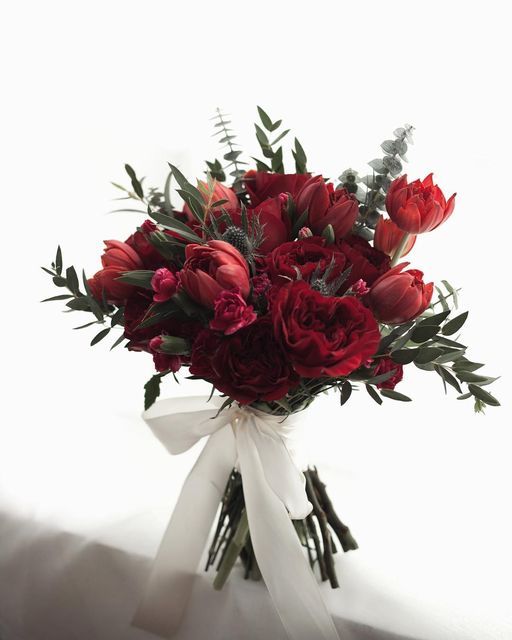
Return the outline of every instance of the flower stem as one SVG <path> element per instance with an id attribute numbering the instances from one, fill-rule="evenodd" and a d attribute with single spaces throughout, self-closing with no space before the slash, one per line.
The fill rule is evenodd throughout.
<path id="1" fill-rule="evenodd" d="M 249 534 L 249 526 L 246 511 L 244 510 L 241 516 L 235 533 L 226 551 L 213 583 L 214 589 L 221 590 L 242 549 L 245 545 Z"/>
<path id="2" fill-rule="evenodd" d="M 391 267 L 395 266 L 403 254 L 409 238 L 410 234 L 405 232 L 400 242 L 393 255 L 391 262 Z"/>

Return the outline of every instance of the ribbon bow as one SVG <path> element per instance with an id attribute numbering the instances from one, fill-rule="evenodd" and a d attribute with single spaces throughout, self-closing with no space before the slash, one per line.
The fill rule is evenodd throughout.
<path id="1" fill-rule="evenodd" d="M 304 475 L 294 460 L 294 445 L 295 421 L 244 407 L 232 407 L 218 414 L 217 402 L 213 399 L 214 408 L 205 409 L 205 397 L 182 397 L 158 402 L 142 416 L 154 434 L 172 454 L 183 453 L 204 437 L 210 437 L 186 479 L 155 559 L 143 597 L 133 621 L 134 625 L 169 639 L 179 629 L 191 592 L 195 575 L 210 532 L 230 473 L 236 465 L 243 478 L 244 497 L 252 545 L 264 581 L 290 640 L 340 640 L 335 626 L 322 598 L 316 579 L 304 555 L 291 519 L 303 519 L 311 512 L 311 505 L 307 500 Z"/>

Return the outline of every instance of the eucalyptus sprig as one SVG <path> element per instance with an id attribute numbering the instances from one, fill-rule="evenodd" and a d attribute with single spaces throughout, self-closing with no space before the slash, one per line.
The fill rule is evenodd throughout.
<path id="1" fill-rule="evenodd" d="M 227 164 L 223 166 L 221 162 L 216 159 L 212 162 L 206 161 L 208 168 L 208 172 L 217 180 L 222 182 L 226 180 L 226 170 L 231 169 L 229 173 L 234 179 L 232 187 L 236 193 L 243 193 L 243 185 L 242 178 L 246 171 L 242 168 L 248 164 L 241 160 L 242 150 L 234 148 L 239 145 L 235 142 L 236 136 L 231 126 L 232 122 L 227 119 L 227 115 L 222 113 L 218 107 L 212 120 L 215 120 L 214 127 L 216 131 L 213 136 L 220 136 L 219 143 L 229 150 L 222 157 Z"/>

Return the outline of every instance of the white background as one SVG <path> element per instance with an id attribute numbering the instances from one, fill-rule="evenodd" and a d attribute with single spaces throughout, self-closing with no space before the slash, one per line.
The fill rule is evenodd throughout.
<path id="1" fill-rule="evenodd" d="M 510 301 L 510 26 L 505 2 L 313 2 L 124 2 L 17 2 L 4 7 L 0 30 L 2 70 L 1 173 L 3 201 L 2 276 L 3 465 L 0 483 L 18 485 L 18 496 L 37 485 L 55 490 L 64 505 L 70 498 L 66 489 L 79 453 L 84 467 L 110 464 L 113 453 L 87 434 L 117 429 L 141 410 L 143 382 L 153 373 L 150 358 L 119 349 L 109 354 L 107 342 L 89 349 L 91 333 L 70 331 L 84 321 L 79 313 L 63 315 L 59 303 L 38 304 L 40 299 L 59 293 L 39 268 L 53 260 L 57 243 L 63 246 L 64 260 L 91 273 L 98 268 L 102 238 L 124 239 L 142 219 L 133 214 L 107 214 L 116 195 L 108 180 L 127 183 L 122 164 L 129 162 L 154 185 L 162 184 L 169 159 L 192 177 L 202 173 L 204 159 L 220 158 L 209 119 L 217 106 L 230 113 L 246 156 L 259 154 L 253 131 L 257 103 L 293 129 L 307 151 L 310 170 L 335 178 L 349 165 L 365 174 L 367 161 L 380 155 L 379 143 L 406 121 L 416 126 L 415 145 L 409 150 L 408 174 L 415 179 L 432 171 L 447 196 L 458 191 L 455 215 L 437 231 L 420 237 L 410 259 L 431 281 L 445 278 L 461 288 L 462 306 L 471 310 L 462 338 L 471 346 L 470 358 L 488 363 L 488 373 L 503 376 L 492 388 L 504 406 L 475 417 L 470 404 L 445 396 L 438 376 L 408 367 L 400 390 L 414 397 L 414 404 L 387 402 L 380 408 L 362 391 L 339 411 L 334 398 L 319 403 L 313 447 L 328 464 L 344 469 L 348 461 L 366 470 L 368 504 L 385 518 L 407 505 L 417 517 L 436 517 L 435 531 L 449 546 L 453 572 L 466 570 L 469 556 L 493 586 L 498 603 L 510 584 L 512 526 L 508 512 L 510 481 Z M 119 464 L 145 476 L 153 472 L 140 456 L 119 439 Z M 396 501 L 379 495 L 379 484 L 389 462 L 404 481 L 396 483 Z M 184 381 L 179 389 L 171 380 L 164 386 L 164 395 L 206 392 L 206 385 Z M 51 482 L 47 473 L 43 445 L 53 450 Z M 403 541 L 405 566 L 415 550 Z M 472 597 L 472 584 L 459 596 L 462 604 Z M 437 582 L 443 567 L 436 567 L 429 578 Z"/>

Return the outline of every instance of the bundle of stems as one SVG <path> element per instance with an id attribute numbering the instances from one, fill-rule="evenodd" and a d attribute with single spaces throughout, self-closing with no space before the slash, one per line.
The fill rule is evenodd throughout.
<path id="1" fill-rule="evenodd" d="M 313 570 L 317 568 L 322 581 L 329 581 L 332 588 L 337 588 L 339 584 L 335 568 L 334 555 L 338 550 L 338 544 L 345 552 L 359 548 L 349 529 L 340 519 L 335 511 L 324 484 L 321 480 L 316 467 L 305 470 L 307 496 L 313 507 L 312 511 L 305 519 L 293 521 L 296 530 L 302 545 L 305 547 L 310 564 Z M 217 572 L 214 581 L 214 588 L 221 590 L 238 558 L 242 561 L 245 579 L 260 580 L 261 575 L 251 542 L 249 527 L 245 507 L 242 478 L 235 468 L 231 474 L 226 486 L 214 535 L 208 554 L 206 570 L 215 565 Z"/>

